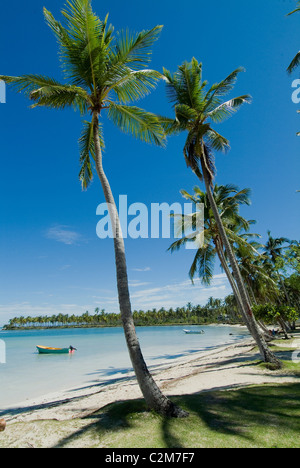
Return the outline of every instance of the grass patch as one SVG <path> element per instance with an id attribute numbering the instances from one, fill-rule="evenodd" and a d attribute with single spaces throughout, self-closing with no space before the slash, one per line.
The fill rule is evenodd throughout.
<path id="1" fill-rule="evenodd" d="M 241 389 L 203 393 L 171 398 L 174 402 L 190 413 L 189 417 L 185 419 L 168 419 L 147 411 L 142 400 L 129 401 L 116 403 L 86 419 L 86 425 L 71 436 L 61 439 L 57 447 L 81 446 L 90 447 L 121 448 L 239 448 L 300 448 L 300 383 L 295 384 L 254 386 Z"/>

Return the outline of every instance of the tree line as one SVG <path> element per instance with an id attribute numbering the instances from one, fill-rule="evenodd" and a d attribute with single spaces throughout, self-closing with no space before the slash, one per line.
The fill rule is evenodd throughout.
<path id="1" fill-rule="evenodd" d="M 202 325 L 216 323 L 241 323 L 233 295 L 229 295 L 224 300 L 210 297 L 206 305 L 202 306 L 189 303 L 183 307 L 172 308 L 166 309 L 163 307 L 159 309 L 154 308 L 150 310 L 133 310 L 133 318 L 136 326 L 174 325 L 178 324 Z M 49 316 L 21 316 L 10 319 L 8 324 L 4 326 L 5 330 L 49 328 L 96 327 L 118 327 L 122 326 L 122 322 L 120 313 L 106 313 L 104 309 L 96 308 L 93 314 L 87 311 L 81 315 L 60 314 Z"/>

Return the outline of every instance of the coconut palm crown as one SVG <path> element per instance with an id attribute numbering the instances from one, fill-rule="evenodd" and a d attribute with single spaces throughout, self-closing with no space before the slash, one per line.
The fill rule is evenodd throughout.
<path id="1" fill-rule="evenodd" d="M 161 75 L 156 71 L 147 68 L 151 58 L 151 47 L 159 36 L 162 26 L 157 26 L 152 29 L 135 34 L 125 31 L 114 33 L 114 28 L 108 24 L 108 16 L 102 21 L 94 14 L 89 0 L 68 0 L 62 12 L 64 24 L 56 20 L 52 14 L 44 7 L 44 15 L 58 42 L 60 59 L 65 82 L 61 82 L 56 79 L 40 75 L 27 75 L 19 77 L 1 76 L 2 80 L 14 86 L 17 91 L 26 93 L 34 103 L 32 107 L 43 106 L 55 109 L 61 109 L 72 107 L 79 110 L 82 115 L 91 114 L 92 118 L 88 121 L 84 121 L 83 131 L 79 141 L 80 145 L 80 179 L 85 190 L 93 178 L 92 161 L 94 157 L 94 149 L 93 126 L 98 116 L 105 110 L 108 116 L 122 131 L 130 133 L 146 142 L 160 145 L 164 144 L 164 133 L 155 115 L 137 107 L 129 104 L 147 95 L 155 86 Z M 104 145 L 101 124 L 99 130 L 102 149 Z"/>
<path id="2" fill-rule="evenodd" d="M 220 123 L 229 117 L 239 109 L 242 104 L 250 102 L 251 98 L 249 95 L 244 95 L 224 101 L 224 96 L 228 94 L 233 88 L 239 73 L 245 70 L 241 67 L 235 70 L 221 82 L 215 84 L 208 88 L 208 82 L 202 80 L 202 65 L 194 57 L 191 62 L 184 62 L 173 75 L 164 68 L 164 75 L 169 99 L 173 103 L 175 112 L 175 120 L 162 117 L 162 123 L 168 134 L 184 131 L 188 132 L 186 143 L 184 147 L 184 155 L 188 166 L 202 179 L 201 167 L 201 158 L 207 170 L 211 185 L 215 177 L 214 150 L 226 152 L 230 147 L 229 141 L 212 127 L 213 124 Z"/>

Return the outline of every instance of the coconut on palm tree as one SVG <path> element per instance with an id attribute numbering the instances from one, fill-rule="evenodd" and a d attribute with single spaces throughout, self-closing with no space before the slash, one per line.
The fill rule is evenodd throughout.
<path id="1" fill-rule="evenodd" d="M 162 123 L 167 133 L 179 133 L 183 131 L 187 133 L 187 137 L 183 152 L 188 167 L 190 167 L 200 180 L 204 180 L 207 195 L 216 223 L 223 246 L 233 273 L 235 284 L 240 297 L 245 321 L 251 328 L 252 334 L 259 347 L 263 360 L 280 366 L 280 363 L 260 334 L 251 307 L 248 295 L 234 254 L 220 216 L 213 194 L 213 189 L 215 174 L 214 150 L 219 151 L 225 151 L 229 149 L 229 141 L 213 128 L 213 123 L 220 123 L 237 111 L 244 104 L 250 101 L 250 95 L 243 95 L 224 101 L 224 96 L 228 94 L 233 88 L 238 75 L 244 69 L 240 68 L 235 70 L 222 81 L 208 88 L 208 82 L 202 80 L 202 65 L 194 57 L 191 62 L 184 62 L 175 73 L 171 74 L 168 70 L 164 70 L 168 98 L 174 104 L 175 119 L 161 118 Z"/>
<path id="2" fill-rule="evenodd" d="M 155 86 L 161 75 L 156 71 L 148 68 L 151 56 L 151 47 L 161 33 L 161 25 L 134 35 L 126 31 L 115 34 L 112 26 L 108 24 L 107 18 L 103 21 L 93 12 L 90 0 L 70 0 L 63 11 L 64 25 L 55 19 L 51 13 L 44 8 L 45 19 L 55 35 L 59 45 L 61 62 L 65 81 L 61 83 L 55 79 L 39 75 L 29 75 L 18 77 L 1 76 L 1 79 L 15 87 L 17 91 L 26 93 L 34 103 L 32 107 L 43 106 L 56 109 L 71 107 L 78 109 L 82 115 L 90 115 L 89 120 L 85 120 L 80 140 L 80 157 L 81 169 L 79 175 L 83 188 L 87 188 L 93 177 L 93 164 L 96 169 L 110 213 L 113 230 L 118 292 L 121 315 L 128 348 L 134 370 L 143 395 L 149 407 L 161 413 L 172 416 L 182 416 L 187 415 L 164 396 L 154 381 L 145 363 L 136 333 L 132 314 L 128 283 L 125 249 L 116 206 L 109 182 L 103 169 L 103 153 L 104 141 L 102 133 L 102 118 L 106 115 L 123 131 L 131 134 L 145 142 L 160 145 L 164 143 L 165 135 L 158 119 L 155 115 L 131 104 L 134 101 L 147 95 Z"/>

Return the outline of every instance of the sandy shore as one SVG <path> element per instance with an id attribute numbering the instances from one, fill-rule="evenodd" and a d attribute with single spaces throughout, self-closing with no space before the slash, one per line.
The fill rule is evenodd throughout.
<path id="1" fill-rule="evenodd" d="M 257 366 L 252 365 L 252 361 L 260 358 L 254 349 L 255 345 L 253 340 L 249 338 L 240 342 L 197 354 L 175 360 L 170 364 L 159 366 L 151 370 L 157 383 L 166 395 L 172 395 L 193 394 L 205 391 L 235 388 L 256 384 L 296 382 L 300 378 L 280 372 L 267 371 Z M 70 390 L 64 393 L 48 395 L 43 398 L 29 401 L 1 412 L 0 418 L 5 418 L 7 425 L 6 431 L 0 435 L 0 446 L 4 447 L 15 446 L 22 447 L 22 439 L 26 440 L 27 447 L 34 443 L 34 436 L 29 433 L 31 423 L 43 420 L 69 421 L 87 416 L 113 402 L 132 399 L 141 398 L 141 393 L 133 375 L 129 374 L 122 378 L 109 384 Z M 45 447 L 51 446 L 56 435 L 50 434 L 44 442 Z M 17 438 L 15 428 L 22 426 Z M 295 349 L 300 346 L 299 338 L 295 343 Z"/>

